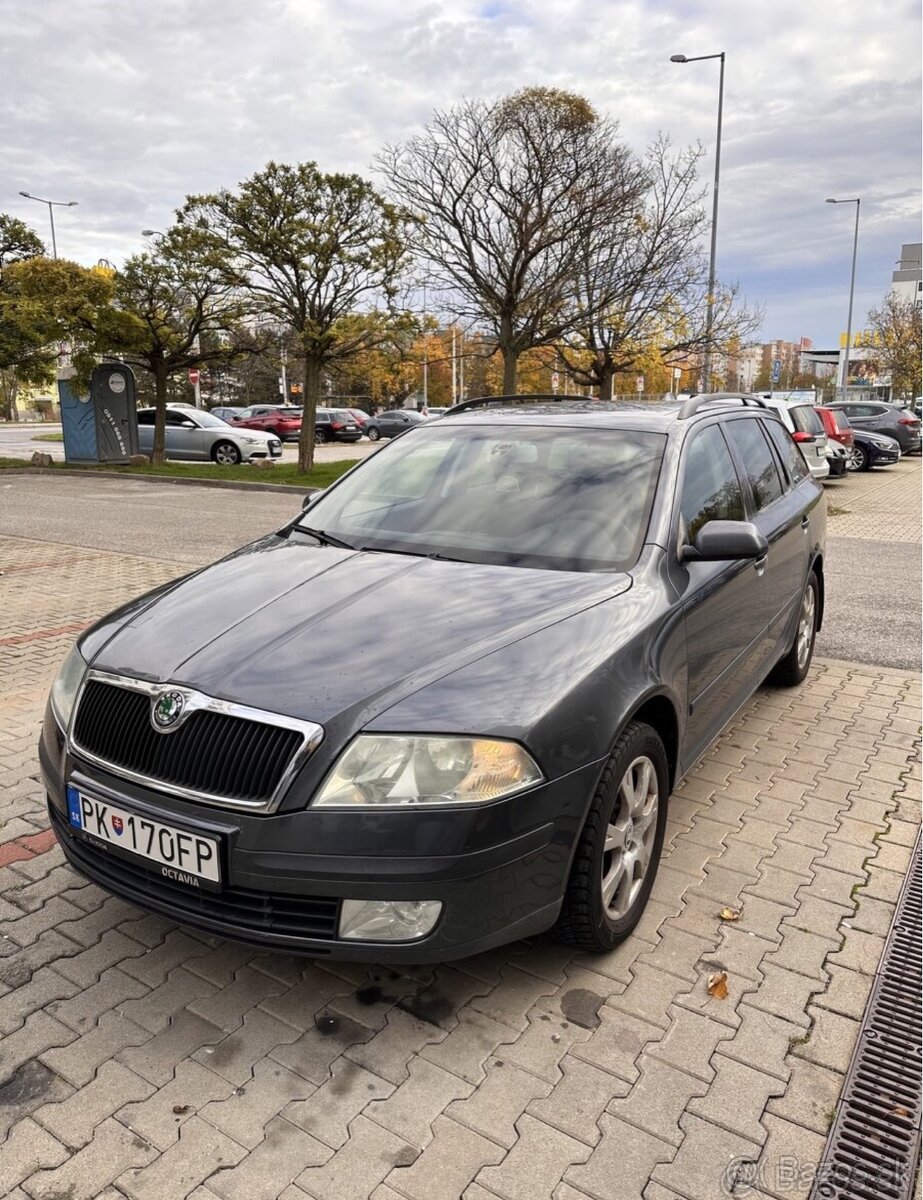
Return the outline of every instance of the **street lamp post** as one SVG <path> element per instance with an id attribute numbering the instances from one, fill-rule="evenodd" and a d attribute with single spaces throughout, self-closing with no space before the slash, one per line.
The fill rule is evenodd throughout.
<path id="1" fill-rule="evenodd" d="M 672 55 L 669 61 L 682 64 L 715 59 L 720 59 L 719 89 L 713 196 L 713 204 L 706 319 L 706 342 L 704 368 L 704 391 L 711 390 L 712 335 L 714 320 L 716 269 L 716 253 L 722 129 L 725 62 L 725 51 L 716 54 L 690 57 L 680 54 Z"/>
<path id="2" fill-rule="evenodd" d="M 53 201 L 35 196 L 25 191 L 19 191 L 20 195 L 44 204 L 48 206 L 51 229 L 53 254 L 54 259 L 57 259 L 56 240 L 53 213 L 53 207 L 57 206 L 64 207 L 70 207 L 77 206 L 78 202 L 74 201 L 63 202 Z"/>
<path id="3" fill-rule="evenodd" d="M 843 400 L 847 398 L 849 362 L 851 343 L 852 320 L 857 257 L 857 252 L 860 206 L 861 202 L 860 198 L 827 198 L 825 202 L 829 204 L 856 204 L 856 209 L 850 287 L 849 296 L 845 353 L 842 366 L 840 385 Z"/>

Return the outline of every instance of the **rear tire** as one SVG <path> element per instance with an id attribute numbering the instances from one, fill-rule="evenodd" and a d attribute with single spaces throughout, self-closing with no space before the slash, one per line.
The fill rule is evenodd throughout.
<path id="1" fill-rule="evenodd" d="M 629 934 L 639 921 L 656 878 L 663 841 L 669 793 L 668 759 L 662 740 L 653 728 L 640 722 L 631 722 L 620 735 L 598 783 L 575 854 L 561 912 L 553 930 L 561 941 L 599 954 L 611 950 Z"/>
<path id="2" fill-rule="evenodd" d="M 239 465 L 242 460 L 242 456 L 240 450 L 234 443 L 227 441 L 220 441 L 212 448 L 211 455 L 214 462 L 219 465 Z"/>
<path id="3" fill-rule="evenodd" d="M 812 661 L 816 638 L 820 591 L 816 573 L 812 570 L 803 594 L 793 644 L 787 653 L 777 664 L 769 675 L 768 682 L 780 686 L 797 686 L 806 678 Z"/>
<path id="4" fill-rule="evenodd" d="M 315 445 L 322 445 L 327 443 L 328 437 L 325 431 L 320 429 L 315 429 L 315 433 L 314 437 Z"/>
<path id="5" fill-rule="evenodd" d="M 368 430 L 367 435 L 370 441 L 375 441 L 379 440 L 381 436 L 380 431 L 375 427 L 373 427 Z"/>

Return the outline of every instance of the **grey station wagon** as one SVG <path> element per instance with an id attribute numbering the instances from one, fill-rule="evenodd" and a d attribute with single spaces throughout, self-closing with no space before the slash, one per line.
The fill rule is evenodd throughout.
<path id="1" fill-rule="evenodd" d="M 825 502 L 795 442 L 776 415 L 750 396 L 702 395 L 685 402 L 633 405 L 523 396 L 463 402 L 438 421 L 414 427 L 317 496 L 284 529 L 126 605 L 84 633 L 65 661 L 51 692 L 39 748 L 53 826 L 72 866 L 111 892 L 203 931 L 323 957 L 419 962 L 450 959 L 553 928 L 563 940 L 596 952 L 611 948 L 637 924 L 655 879 L 671 790 L 765 678 L 798 685 L 809 669 L 824 602 Z"/>

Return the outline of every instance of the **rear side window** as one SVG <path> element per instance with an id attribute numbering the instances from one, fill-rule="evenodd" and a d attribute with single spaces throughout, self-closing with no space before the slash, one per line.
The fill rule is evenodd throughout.
<path id="1" fill-rule="evenodd" d="M 795 406 L 790 410 L 795 429 L 801 432 L 815 436 L 824 433 L 823 423 L 820 417 L 812 407 L 806 406 Z"/>
<path id="2" fill-rule="evenodd" d="M 808 469 L 801 451 L 788 432 L 781 423 L 773 421 L 767 421 L 765 425 L 771 440 L 774 444 L 793 484 L 796 485 L 809 474 Z"/>
<path id="3" fill-rule="evenodd" d="M 761 422 L 753 418 L 730 420 L 725 427 L 728 437 L 741 459 L 751 488 L 755 504 L 758 511 L 767 507 L 782 495 L 783 487 L 768 442 L 761 428 Z"/>
<path id="4" fill-rule="evenodd" d="M 719 427 L 713 424 L 694 436 L 686 457 L 681 506 L 681 512 L 688 540 L 692 541 L 703 526 L 711 520 L 744 520 L 745 516 L 740 484 L 734 464 Z"/>

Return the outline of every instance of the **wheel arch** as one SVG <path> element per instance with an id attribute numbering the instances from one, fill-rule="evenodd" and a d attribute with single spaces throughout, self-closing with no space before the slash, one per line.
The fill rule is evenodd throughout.
<path id="1" fill-rule="evenodd" d="M 639 701 L 626 718 L 618 732 L 617 738 L 626 726 L 633 721 L 645 723 L 655 730 L 663 741 L 667 756 L 669 772 L 669 782 L 671 791 L 676 781 L 678 769 L 680 732 L 677 709 L 673 700 L 665 692 L 656 692 Z"/>
<path id="2" fill-rule="evenodd" d="M 816 629 L 820 631 L 822 626 L 825 604 L 825 583 L 823 561 L 823 555 L 818 553 L 815 557 L 811 565 L 811 569 L 817 577 L 818 585 L 818 611 Z"/>

